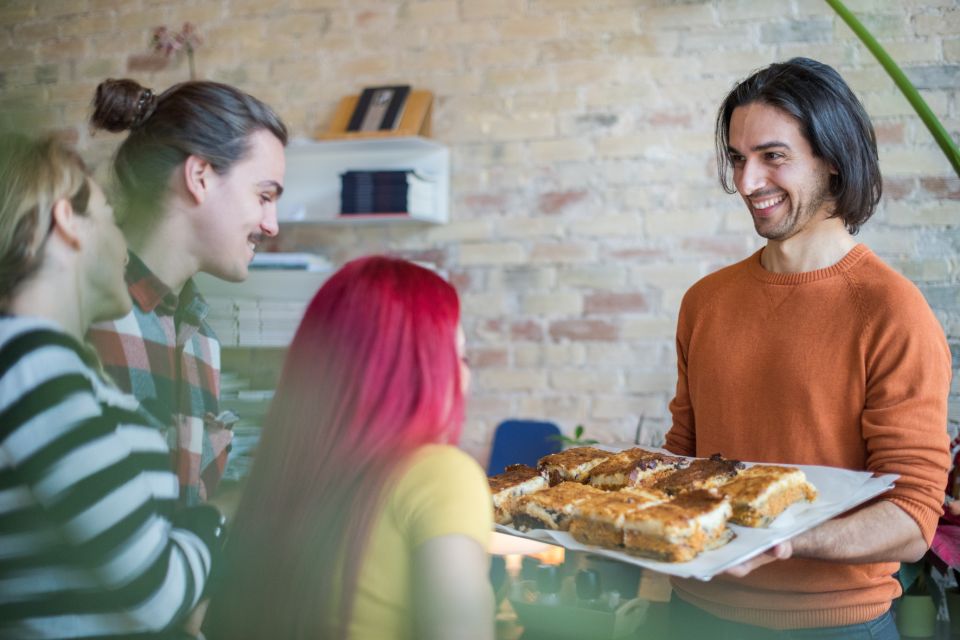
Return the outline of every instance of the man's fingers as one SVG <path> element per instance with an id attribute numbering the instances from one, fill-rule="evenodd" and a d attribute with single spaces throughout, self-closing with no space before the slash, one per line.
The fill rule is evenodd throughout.
<path id="1" fill-rule="evenodd" d="M 788 540 L 769 549 L 758 556 L 743 563 L 727 570 L 726 573 L 735 577 L 744 577 L 756 569 L 762 566 L 778 560 L 783 560 L 792 556 L 792 546 Z"/>

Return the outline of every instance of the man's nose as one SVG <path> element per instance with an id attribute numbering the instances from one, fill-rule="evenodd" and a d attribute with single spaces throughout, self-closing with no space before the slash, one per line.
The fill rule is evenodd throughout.
<path id="1" fill-rule="evenodd" d="M 268 208 L 260 226 L 262 232 L 269 237 L 274 237 L 278 235 L 279 231 L 279 226 L 277 216 L 276 207 L 275 205 Z"/>
<path id="2" fill-rule="evenodd" d="M 764 169 L 760 164 L 747 159 L 743 164 L 735 178 L 736 186 L 738 191 L 741 195 L 748 196 L 763 188 L 766 184 L 766 173 Z"/>

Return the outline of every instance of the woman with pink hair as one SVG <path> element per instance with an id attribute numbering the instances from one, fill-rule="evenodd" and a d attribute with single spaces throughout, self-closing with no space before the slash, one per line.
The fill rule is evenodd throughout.
<path id="1" fill-rule="evenodd" d="M 204 629 L 209 638 L 398 638 L 489 639 L 493 637 L 493 597 L 487 578 L 486 546 L 493 522 L 484 471 L 454 445 L 460 436 L 468 378 L 455 288 L 431 271 L 404 260 L 375 256 L 351 261 L 330 278 L 312 299 L 289 350 L 276 395 L 265 421 L 261 443 L 228 542 L 226 568 Z"/>

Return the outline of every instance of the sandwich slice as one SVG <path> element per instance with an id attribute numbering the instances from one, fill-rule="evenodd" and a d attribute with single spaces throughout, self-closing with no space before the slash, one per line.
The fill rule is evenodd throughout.
<path id="1" fill-rule="evenodd" d="M 589 484 L 605 490 L 618 490 L 629 485 L 637 486 L 654 478 L 660 477 L 670 472 L 683 467 L 686 463 L 686 459 L 650 451 L 640 448 L 632 448 L 613 455 L 599 464 L 590 471 Z"/>
<path id="2" fill-rule="evenodd" d="M 569 527 L 570 534 L 579 542 L 611 548 L 619 548 L 623 547 L 624 533 L 623 525 L 626 516 L 632 512 L 665 502 L 669 497 L 661 492 L 638 489 L 627 489 L 622 491 L 607 492 L 603 495 L 590 498 L 574 505 Z"/>
<path id="3" fill-rule="evenodd" d="M 734 534 L 726 524 L 732 512 L 730 504 L 726 498 L 704 490 L 694 490 L 681 495 L 671 501 L 628 513 L 624 518 L 624 548 L 630 553 L 666 562 L 682 562 L 692 560 L 703 551 L 719 547 L 731 540 Z"/>
<path id="4" fill-rule="evenodd" d="M 550 485 L 554 486 L 566 481 L 579 482 L 583 483 L 587 481 L 592 469 L 614 454 L 592 447 L 576 447 L 557 453 L 548 455 L 540 459 L 538 463 L 538 469 L 548 480 Z"/>
<path id="5" fill-rule="evenodd" d="M 488 478 L 494 509 L 495 521 L 499 524 L 509 524 L 512 520 L 512 514 L 517 498 L 548 488 L 547 480 L 535 469 L 527 465 L 518 464 L 508 466 L 503 473 Z"/>
<path id="6" fill-rule="evenodd" d="M 718 491 L 729 499 L 732 507 L 731 522 L 750 527 L 766 527 L 778 516 L 791 505 L 802 500 L 811 502 L 817 498 L 817 490 L 807 479 L 802 470 L 792 467 L 769 465 L 755 465 L 741 472 L 731 481 L 719 487 Z"/>
<path id="7" fill-rule="evenodd" d="M 535 529 L 567 530 L 574 506 L 579 503 L 592 497 L 605 495 L 603 491 L 577 482 L 562 482 L 556 486 L 521 497 L 517 502 L 513 515 L 513 526 L 524 531 Z"/>
<path id="8" fill-rule="evenodd" d="M 646 486 L 663 491 L 672 496 L 678 495 L 688 491 L 704 489 L 713 489 L 733 479 L 745 466 L 742 462 L 724 458 L 719 454 L 715 454 L 708 458 L 695 459 L 686 467 L 673 472 L 663 477 L 646 482 L 641 482 L 639 486 Z"/>

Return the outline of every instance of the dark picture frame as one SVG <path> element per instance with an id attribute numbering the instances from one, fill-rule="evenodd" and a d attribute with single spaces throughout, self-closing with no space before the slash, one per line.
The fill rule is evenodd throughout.
<path id="1" fill-rule="evenodd" d="M 366 87 L 361 94 L 347 126 L 347 131 L 367 131 L 390 130 L 396 128 L 411 88 L 410 85 Z"/>

